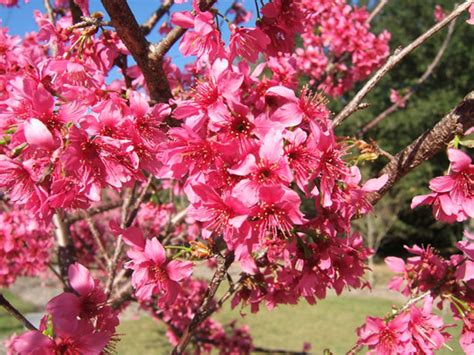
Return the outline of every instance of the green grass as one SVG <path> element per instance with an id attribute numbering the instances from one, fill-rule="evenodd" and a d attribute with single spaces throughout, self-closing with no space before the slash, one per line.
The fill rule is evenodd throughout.
<path id="1" fill-rule="evenodd" d="M 335 355 L 344 354 L 353 346 L 356 340 L 355 329 L 363 323 L 367 315 L 382 316 L 390 311 L 394 302 L 381 298 L 367 296 L 348 295 L 339 297 L 331 296 L 314 306 L 303 303 L 296 306 L 281 306 L 271 311 L 264 308 L 257 314 L 248 313 L 241 317 L 238 309 L 232 311 L 226 306 L 215 318 L 222 322 L 227 322 L 237 318 L 240 324 L 248 324 L 256 346 L 268 348 L 301 351 L 304 342 L 312 343 L 312 354 L 322 354 L 325 348 L 330 349 Z M 117 348 L 119 354 L 134 354 L 138 352 L 142 355 L 155 354 L 169 354 L 171 349 L 165 337 L 165 327 L 146 317 L 135 321 L 126 321 L 121 324 L 119 331 L 125 333 Z M 454 351 L 446 349 L 441 350 L 436 354 L 463 354 L 455 338 L 450 344 Z M 459 328 L 453 328 L 454 333 L 459 332 Z M 248 310 L 244 308 L 243 313 Z"/>
<path id="2" fill-rule="evenodd" d="M 347 296 L 337 297 L 331 296 L 314 306 L 303 303 L 296 306 L 281 306 L 271 311 L 263 307 L 258 314 L 248 314 L 241 316 L 238 309 L 232 311 L 226 306 L 215 318 L 222 322 L 227 322 L 237 318 L 240 324 L 248 324 L 254 340 L 254 344 L 262 347 L 301 351 L 305 341 L 312 344 L 312 353 L 321 354 L 324 348 L 329 348 L 336 354 L 342 354 L 351 348 L 356 339 L 354 330 L 362 324 L 367 314 L 376 315 L 382 315 L 391 309 L 392 302 L 384 299 L 353 296 Z M 142 354 L 164 354 L 169 353 L 170 348 L 164 337 L 165 328 L 146 317 L 136 321 L 128 321 L 121 324 L 119 331 L 126 334 L 119 343 L 117 349 L 120 354 L 133 354 L 138 351 Z M 245 308 L 242 313 L 248 312 Z"/>
<path id="3" fill-rule="evenodd" d="M 255 345 L 267 348 L 301 351 L 304 341 L 312 344 L 312 354 L 321 354 L 325 348 L 330 349 L 335 355 L 344 354 L 354 345 L 356 338 L 355 329 L 363 323 L 367 315 L 376 316 L 381 316 L 389 312 L 394 302 L 380 297 L 347 294 L 340 297 L 330 296 L 316 305 L 312 306 L 302 302 L 295 306 L 281 306 L 269 312 L 264 306 L 257 314 L 251 314 L 249 308 L 231 310 L 227 305 L 216 315 L 216 319 L 224 323 L 237 319 L 239 324 L 248 324 Z M 117 345 L 118 354 L 137 354 L 144 355 L 169 354 L 171 349 L 165 334 L 166 328 L 163 324 L 146 317 L 135 320 L 123 321 L 117 330 L 121 336 L 121 340 Z M 4 338 L 15 332 L 23 331 L 22 325 L 0 308 L 0 338 Z M 9 301 L 23 313 L 34 312 L 37 308 L 6 291 L 4 295 Z M 463 354 L 455 338 L 450 344 L 454 351 L 444 349 L 436 354 Z M 461 331 L 458 327 L 452 329 L 453 335 Z M 447 324 L 453 321 L 446 317 Z"/>
<path id="4" fill-rule="evenodd" d="M 165 325 L 156 322 L 150 318 L 145 318 L 145 317 L 138 320 L 123 321 L 118 328 L 118 333 L 122 335 L 120 340 L 117 345 L 117 350 L 118 354 L 136 354 L 145 355 L 168 354 L 170 353 L 172 349 L 165 335 L 166 329 Z"/>
<path id="5" fill-rule="evenodd" d="M 2 308 L 0 306 L 0 338 L 4 338 L 16 332 L 22 332 L 24 329 L 23 325 L 9 314 Z M 23 314 L 37 311 L 37 307 L 29 303 L 22 300 L 10 292 L 6 290 L 1 290 L 5 298 L 16 308 Z"/>

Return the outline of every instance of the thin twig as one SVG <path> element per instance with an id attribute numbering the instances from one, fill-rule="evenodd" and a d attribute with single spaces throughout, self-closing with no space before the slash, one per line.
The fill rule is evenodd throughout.
<path id="1" fill-rule="evenodd" d="M 372 77 L 333 120 L 333 126 L 335 127 L 341 124 L 346 119 L 355 112 L 358 106 L 364 98 L 386 74 L 404 58 L 415 49 L 426 41 L 469 8 L 474 2 L 474 0 L 468 0 L 456 8 L 447 16 L 445 18 L 402 49 L 397 49 L 394 54 L 390 56 L 386 62 Z"/>
<path id="2" fill-rule="evenodd" d="M 88 225 L 92 235 L 97 245 L 98 246 L 102 256 L 109 265 L 110 263 L 110 259 L 108 255 L 107 251 L 100 236 L 100 234 L 94 222 L 91 217 L 86 210 L 85 212 L 84 210 L 84 217 Z M 98 261 L 102 263 L 102 262 L 99 257 Z"/>
<path id="3" fill-rule="evenodd" d="M 122 201 L 116 201 L 112 202 L 104 203 L 103 204 L 97 207 L 91 208 L 87 210 L 88 215 L 92 217 L 92 216 L 106 212 L 122 206 Z M 68 217 L 65 221 L 65 223 L 70 224 L 72 224 L 78 221 L 80 221 L 84 220 L 84 216 L 82 213 L 78 213 Z"/>
<path id="4" fill-rule="evenodd" d="M 219 286 L 225 277 L 230 266 L 234 260 L 234 253 L 230 253 L 225 257 L 217 254 L 217 259 L 218 265 L 201 304 L 195 314 L 193 318 L 183 332 L 179 342 L 173 350 L 172 354 L 182 354 L 191 340 L 194 332 L 203 321 L 208 318 L 211 313 L 213 312 L 212 301 L 216 293 Z"/>
<path id="5" fill-rule="evenodd" d="M 48 263 L 47 264 L 48 267 L 58 279 L 63 285 L 63 288 L 68 288 L 68 286 L 63 279 L 60 273 L 56 270 L 52 264 Z"/>
<path id="6" fill-rule="evenodd" d="M 392 188 L 394 184 L 409 172 L 432 157 L 447 146 L 447 144 L 453 140 L 456 134 L 461 134 L 474 126 L 474 91 L 466 96 L 458 105 L 432 128 L 426 131 L 400 152 L 379 172 L 379 176 L 387 174 L 388 178 L 387 182 L 379 191 L 372 193 L 367 197 L 367 201 L 371 204 L 375 204 L 386 192 Z"/>
<path id="7" fill-rule="evenodd" d="M 427 68 L 423 74 L 408 91 L 402 98 L 402 102 L 407 102 L 416 91 L 418 87 L 426 81 L 430 77 L 434 70 L 440 62 L 447 48 L 452 36 L 456 22 L 456 18 L 450 24 L 448 28 L 448 32 L 443 43 L 433 61 L 429 64 Z M 392 113 L 400 109 L 396 102 L 392 104 L 392 105 L 385 110 L 372 120 L 367 123 L 363 128 L 361 128 L 357 134 L 359 137 L 366 133 L 369 130 L 377 125 L 388 116 Z"/>
<path id="8" fill-rule="evenodd" d="M 156 25 L 165 14 L 168 13 L 171 7 L 174 3 L 174 0 L 165 0 L 159 8 L 141 25 L 142 31 L 145 36 L 146 36 L 151 33 L 151 32 Z"/>
<path id="9" fill-rule="evenodd" d="M 4 297 L 2 293 L 0 293 L 0 306 L 1 306 L 11 315 L 23 324 L 27 329 L 32 330 L 39 330 L 19 311 Z"/>
<path id="10" fill-rule="evenodd" d="M 44 6 L 47 12 L 49 20 L 50 20 L 53 25 L 55 24 L 54 8 L 53 7 L 50 1 L 51 0 L 44 0 Z"/>
<path id="11" fill-rule="evenodd" d="M 388 2 L 388 0 L 380 0 L 377 5 L 374 9 L 370 14 L 366 21 L 367 24 L 370 24 L 373 19 L 379 14 Z"/>
<path id="12" fill-rule="evenodd" d="M 144 200 L 152 181 L 153 177 L 151 175 L 147 181 L 136 201 L 132 210 L 128 213 L 128 207 L 133 199 L 130 197 L 130 199 L 124 202 L 124 206 L 126 206 L 122 211 L 122 219 L 121 228 L 127 228 L 131 226 L 137 214 L 141 204 Z M 121 235 L 117 239 L 115 250 L 112 258 L 109 264 L 109 277 L 107 281 L 105 292 L 108 299 L 111 295 L 115 279 L 117 266 L 119 258 L 123 250 L 123 239 Z M 133 192 L 129 195 L 133 197 Z"/>

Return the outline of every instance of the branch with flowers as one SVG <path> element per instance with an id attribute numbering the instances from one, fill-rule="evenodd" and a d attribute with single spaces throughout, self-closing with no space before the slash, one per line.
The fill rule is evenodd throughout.
<path id="1" fill-rule="evenodd" d="M 166 326 L 174 354 L 185 354 L 190 348 L 199 353 L 309 353 L 306 344 L 302 352 L 268 349 L 254 345 L 248 327 L 217 322 L 212 316 L 229 300 L 232 308 L 249 307 L 252 312 L 303 301 L 313 304 L 330 293 L 365 287 L 366 262 L 372 251 L 363 244 L 362 236 L 352 229 L 351 221 L 371 212 L 373 206 L 400 178 L 448 146 L 449 173 L 430 182 L 431 194 L 414 198 L 413 206 L 430 204 L 437 219 L 451 223 L 473 218 L 473 165 L 464 150 L 472 148 L 471 130 L 474 125 L 474 110 L 472 93 L 433 127 L 394 157 L 375 144 L 363 147 L 390 160 L 377 177 L 363 180 L 357 162 L 347 154 L 355 143 L 337 136 L 333 128 L 367 105 L 361 101 L 392 67 L 467 10 L 474 12 L 473 0 L 464 2 L 412 43 L 390 56 L 388 32 L 374 33 L 371 24 L 387 2 L 382 0 L 372 13 L 343 1 L 279 0 L 255 2 L 255 26 L 248 24 L 253 13 L 236 0 L 230 4 L 211 0 L 196 0 L 181 12 L 183 0 L 166 1 L 140 26 L 127 0 L 101 0 L 107 14 L 91 13 L 87 0 L 45 2 L 47 13 L 34 13 L 40 31 L 23 39 L 9 34 L 5 27 L 0 32 L 5 50 L 0 51 L 0 187 L 2 191 L 0 257 L 7 271 L 0 273 L 0 285 L 7 288 L 21 276 L 38 276 L 52 271 L 65 291 L 48 301 L 40 326 L 34 326 L 1 295 L 0 304 L 30 330 L 11 338 L 7 347 L 12 354 L 29 354 L 39 348 L 47 354 L 66 353 L 100 354 L 115 351 L 121 312 L 133 301 Z M 457 245 L 466 255 L 444 260 L 429 249 L 411 248 L 416 257 L 406 261 L 388 259 L 389 264 L 404 276 L 391 282 L 391 288 L 407 283 L 402 292 L 412 296 L 411 301 L 384 319 L 371 318 L 358 332 L 357 348 L 386 349 L 407 353 L 437 350 L 448 341 L 444 326 L 431 312 L 429 300 L 421 310 L 415 302 L 438 298 L 450 302 L 455 316 L 464 321 L 462 346 L 469 354 L 474 332 L 468 321 L 472 314 L 472 245 L 465 241 Z M 367 79 L 367 83 L 333 120 L 327 104 Z M 182 55 L 195 57 L 194 62 L 181 69 L 166 55 L 177 41 Z M 151 44 L 145 37 L 156 27 L 160 27 L 161 41 Z M 317 92 L 298 85 L 302 75 L 311 77 L 309 83 Z M 219 298 L 215 297 L 227 279 L 229 289 Z M 0 1 L 3 5 L 17 5 L 17 1 Z M 297 36 L 305 46 L 296 49 Z"/>

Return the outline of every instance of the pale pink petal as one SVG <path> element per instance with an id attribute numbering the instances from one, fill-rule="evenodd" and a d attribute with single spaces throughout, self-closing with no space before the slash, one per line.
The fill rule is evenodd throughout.
<path id="1" fill-rule="evenodd" d="M 390 269 L 392 271 L 396 273 L 403 273 L 405 270 L 405 263 L 403 259 L 396 257 L 386 257 L 384 261 Z"/>
<path id="2" fill-rule="evenodd" d="M 450 176 L 439 176 L 437 177 L 432 179 L 429 184 L 430 189 L 434 191 L 439 193 L 443 192 L 447 192 L 452 190 L 455 184 L 455 179 L 454 179 Z"/>
<path id="3" fill-rule="evenodd" d="M 293 102 L 298 102 L 298 99 L 295 94 L 294 91 L 286 87 L 282 86 L 276 86 L 269 88 L 266 93 L 266 95 L 274 95 L 283 97 Z"/>
<path id="4" fill-rule="evenodd" d="M 39 147 L 46 150 L 50 150 L 54 149 L 56 145 L 52 134 L 44 124 L 39 120 L 35 118 L 32 118 L 24 122 L 24 132 L 26 140 L 30 145 Z"/>
<path id="5" fill-rule="evenodd" d="M 150 256 L 151 259 L 160 265 L 164 263 L 166 259 L 166 255 L 165 250 L 161 243 L 160 243 L 156 237 L 155 238 L 149 239 L 146 240 L 145 253 Z"/>
<path id="6" fill-rule="evenodd" d="M 458 149 L 448 149 L 448 157 L 451 163 L 451 167 L 452 171 L 457 172 L 461 171 L 468 167 L 471 163 L 471 158 L 467 154 L 462 151 Z"/>
<path id="7" fill-rule="evenodd" d="M 81 295 L 87 295 L 95 288 L 95 284 L 93 279 L 88 269 L 82 265 L 78 263 L 73 263 L 75 264 L 70 265 L 68 271 L 68 275 L 71 287 Z"/>
<path id="8" fill-rule="evenodd" d="M 364 185 L 363 184 L 362 190 L 368 192 L 374 192 L 379 190 L 385 185 L 388 180 L 388 174 L 385 174 L 381 176 L 380 177 L 368 180 Z"/>
<path id="9" fill-rule="evenodd" d="M 232 174 L 241 176 L 245 176 L 251 173 L 256 166 L 256 160 L 253 154 L 248 154 L 239 164 L 230 169 L 228 169 L 228 172 Z"/>
<path id="10" fill-rule="evenodd" d="M 188 277 L 192 274 L 193 268 L 193 263 L 191 262 L 186 262 L 175 260 L 171 260 L 168 264 L 166 268 L 169 278 L 174 281 L 180 281 Z"/>

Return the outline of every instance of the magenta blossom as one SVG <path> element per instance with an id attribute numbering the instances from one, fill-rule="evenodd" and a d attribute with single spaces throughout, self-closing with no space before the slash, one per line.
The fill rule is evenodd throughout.
<path id="1" fill-rule="evenodd" d="M 430 182 L 430 188 L 433 193 L 414 197 L 412 201 L 411 207 L 414 208 L 420 205 L 432 205 L 433 213 L 436 219 L 450 223 L 457 221 L 461 222 L 474 217 L 474 166 L 471 162 L 471 158 L 459 149 L 448 149 L 448 157 L 451 163 L 450 174 L 434 178 Z"/>
<path id="2" fill-rule="evenodd" d="M 139 300 L 145 301 L 150 300 L 153 295 L 161 295 L 160 302 L 165 303 L 173 302 L 180 288 L 179 282 L 190 276 L 192 272 L 192 263 L 187 261 L 167 260 L 165 250 L 157 238 L 143 240 L 136 234 L 132 236 L 125 234 L 123 236 L 125 241 L 131 248 L 127 254 L 131 259 L 126 268 L 133 269 L 132 280 L 132 284 L 136 291 L 136 295 Z"/>

